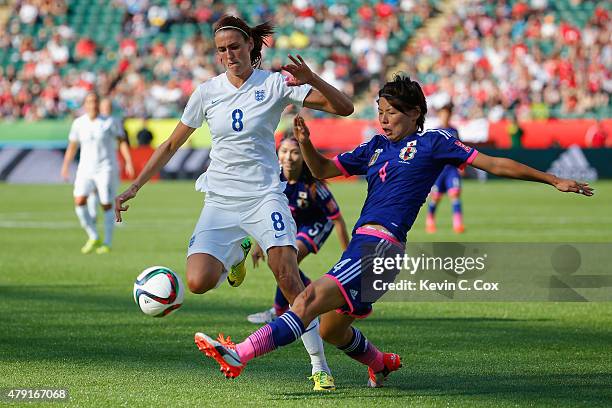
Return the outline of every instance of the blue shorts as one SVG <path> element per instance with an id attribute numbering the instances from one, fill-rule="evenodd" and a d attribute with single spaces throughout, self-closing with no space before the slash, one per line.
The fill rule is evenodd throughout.
<path id="1" fill-rule="evenodd" d="M 432 193 L 435 195 L 440 195 L 446 193 L 451 193 L 454 191 L 459 191 L 461 188 L 461 177 L 458 169 L 451 165 L 446 165 L 443 170 L 438 177 L 434 184 L 432 188 Z"/>
<path id="2" fill-rule="evenodd" d="M 330 220 L 324 219 L 308 224 L 298 225 L 298 232 L 296 238 L 298 241 L 302 241 L 310 253 L 317 253 L 318 251 L 329 236 L 335 224 Z"/>
<path id="3" fill-rule="evenodd" d="M 345 305 L 335 311 L 339 313 L 348 315 L 357 318 L 366 318 L 372 311 L 372 305 L 376 300 L 369 297 L 369 301 L 362 301 L 363 283 L 372 280 L 374 258 L 394 258 L 397 254 L 404 255 L 404 246 L 381 237 L 355 233 L 341 258 L 336 264 L 325 276 L 333 280 L 338 286 L 346 301 Z M 392 273 L 391 280 L 400 271 L 396 271 Z M 379 297 L 385 294 L 380 292 Z"/>

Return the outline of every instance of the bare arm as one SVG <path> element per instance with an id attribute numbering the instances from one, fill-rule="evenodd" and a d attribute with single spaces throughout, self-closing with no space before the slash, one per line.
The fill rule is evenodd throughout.
<path id="1" fill-rule="evenodd" d="M 127 176 L 131 179 L 134 177 L 134 170 L 133 163 L 131 157 L 129 146 L 125 139 L 120 139 L 119 146 L 119 151 L 124 160 L 125 164 L 125 171 Z"/>
<path id="2" fill-rule="evenodd" d="M 543 183 L 551 185 L 563 192 L 573 192 L 587 196 L 593 196 L 593 189 L 586 183 L 579 182 L 572 180 L 559 178 L 554 175 L 540 171 L 511 159 L 506 158 L 489 156 L 482 153 L 478 153 L 471 165 L 475 167 L 488 172 L 497 176 L 523 180 Z"/>
<path id="3" fill-rule="evenodd" d="M 354 112 L 354 105 L 349 97 L 325 81 L 316 74 L 312 72 L 298 53 L 297 59 L 290 55 L 289 56 L 293 63 L 283 66 L 285 70 L 292 74 L 294 78 L 287 83 L 291 86 L 296 86 L 308 83 L 313 87 L 305 99 L 303 105 L 309 108 L 343 116 L 348 116 Z"/>
<path id="4" fill-rule="evenodd" d="M 349 241 L 349 235 L 347 230 L 345 221 L 342 215 L 341 215 L 331 221 L 334 223 L 334 224 L 338 238 L 340 242 L 343 252 L 348 247 Z"/>
<path id="5" fill-rule="evenodd" d="M 61 172 L 61 176 L 66 182 L 69 178 L 69 169 L 70 163 L 74 160 L 78 147 L 78 143 L 70 141 L 68 145 L 67 149 L 65 153 L 62 167 Z"/>
<path id="6" fill-rule="evenodd" d="M 294 119 L 294 134 L 299 143 L 305 161 L 314 176 L 319 179 L 325 179 L 342 175 L 341 171 L 336 167 L 335 163 L 318 152 L 311 142 L 309 137 L 310 135 L 309 130 L 301 116 L 297 115 Z"/>
<path id="7" fill-rule="evenodd" d="M 187 126 L 179 121 L 169 138 L 157 148 L 139 175 L 129 188 L 115 199 L 115 213 L 117 221 L 121 222 L 121 212 L 128 209 L 129 205 L 123 206 L 125 202 L 135 197 L 138 191 L 146 182 L 163 168 L 163 167 L 176 152 L 179 147 L 183 145 L 195 129 Z"/>

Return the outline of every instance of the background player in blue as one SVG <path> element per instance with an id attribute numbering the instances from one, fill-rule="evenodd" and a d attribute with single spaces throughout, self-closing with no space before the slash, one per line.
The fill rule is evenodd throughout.
<path id="1" fill-rule="evenodd" d="M 241 343 L 219 342 L 202 333 L 195 335 L 207 344 L 207 355 L 215 359 L 233 377 L 238 376 L 249 361 L 295 341 L 312 319 L 321 316 L 320 333 L 325 340 L 335 345 L 350 357 L 368 366 L 368 386 L 379 387 L 390 373 L 401 367 L 400 356 L 392 353 L 381 353 L 353 324 L 356 318 L 368 316 L 372 309 L 372 304 L 361 300 L 361 276 L 371 270 L 371 261 L 374 256 L 385 257 L 402 250 L 407 235 L 434 182 L 446 164 L 464 166 L 468 164 L 499 176 L 549 184 L 563 192 L 573 192 L 589 196 L 593 195 L 593 190 L 586 184 L 544 173 L 510 159 L 488 156 L 478 152 L 445 132 L 437 130 L 422 131 L 427 110 L 425 97 L 419 84 L 409 78 L 396 76 L 394 80 L 385 84 L 379 92 L 379 121 L 384 133 L 359 146 L 352 151 L 344 153 L 331 160 L 320 154 L 310 142 L 309 133 L 302 119 L 296 117 L 296 124 L 299 130 L 296 134 L 306 162 L 315 177 L 323 179 L 342 175 L 365 175 L 368 183 L 368 193 L 359 219 L 356 224 L 351 242 L 338 263 L 325 275 L 310 285 L 296 298 L 291 310 L 253 333 Z M 373 246 L 372 252 L 363 253 Z"/>
<path id="2" fill-rule="evenodd" d="M 349 240 L 345 222 L 341 214 L 339 206 L 325 183 L 313 177 L 311 172 L 305 164 L 297 139 L 291 133 L 287 133 L 280 142 L 278 150 L 278 156 L 282 170 L 280 176 L 282 181 L 287 182 L 284 192 L 288 199 L 291 212 L 297 226 L 298 264 L 310 253 L 316 254 L 325 242 L 335 226 L 339 241 L 343 251 L 347 248 Z M 249 322 L 257 324 L 268 323 L 288 310 L 289 303 L 277 285 L 273 308 L 247 316 Z M 253 264 L 256 268 L 260 260 L 265 260 L 265 256 L 260 246 L 256 244 L 252 253 Z M 309 285 L 311 281 L 300 268 L 300 276 L 305 286 Z"/>
<path id="3" fill-rule="evenodd" d="M 453 215 L 453 230 L 457 233 L 463 233 L 465 229 L 463 222 L 461 201 L 460 197 L 461 191 L 461 175 L 459 170 L 454 165 L 446 165 L 436 180 L 431 190 L 426 221 L 426 232 L 431 233 L 436 233 L 435 213 L 438 203 L 446 192 L 451 200 Z M 449 135 L 459 139 L 458 130 L 450 125 L 450 120 L 452 115 L 453 105 L 450 103 L 441 108 L 438 113 L 440 124 L 440 130 L 446 131 Z"/>

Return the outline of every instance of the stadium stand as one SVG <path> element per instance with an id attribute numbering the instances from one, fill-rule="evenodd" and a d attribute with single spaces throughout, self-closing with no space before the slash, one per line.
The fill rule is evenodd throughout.
<path id="1" fill-rule="evenodd" d="M 520 120 L 556 118 L 609 118 L 612 113 L 612 101 L 609 96 L 612 91 L 612 26 L 610 18 L 611 2 L 568 0 L 495 1 L 470 0 L 461 2 L 448 2 L 455 5 L 444 17 L 437 35 L 419 37 L 409 44 L 403 55 L 401 69 L 417 75 L 426 90 L 430 104 L 440 107 L 452 100 L 456 106 L 455 113 L 462 118 L 488 117 L 490 122 L 498 122 L 508 111 L 515 111 Z"/>
<path id="2" fill-rule="evenodd" d="M 277 26 L 277 33 L 265 59 L 266 67 L 279 70 L 288 52 L 299 52 L 329 81 L 350 95 L 360 94 L 384 78 L 389 60 L 387 55 L 397 55 L 415 31 L 430 17 L 436 13 L 437 0 L 419 4 L 408 1 L 381 1 L 363 2 L 343 1 L 273 0 L 260 3 L 244 0 L 233 1 L 137 0 L 92 1 L 86 0 L 21 0 L 15 2 L 6 25 L 0 32 L 0 117 L 33 119 L 66 117 L 80 104 L 86 92 L 94 88 L 106 94 L 112 89 L 112 95 L 121 107 L 125 116 L 175 117 L 180 113 L 194 85 L 218 74 L 219 67 L 214 58 L 211 24 L 223 13 L 241 15 L 253 24 L 272 19 Z"/>

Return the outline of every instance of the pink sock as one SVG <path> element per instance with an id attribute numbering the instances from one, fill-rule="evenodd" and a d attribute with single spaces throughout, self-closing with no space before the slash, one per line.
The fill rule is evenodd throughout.
<path id="1" fill-rule="evenodd" d="M 384 354 L 380 351 L 372 344 L 369 341 L 365 352 L 352 358 L 371 368 L 375 373 L 384 370 Z"/>
<path id="2" fill-rule="evenodd" d="M 457 213 L 453 214 L 453 226 L 457 227 L 463 224 L 462 219 L 462 214 L 460 213 Z"/>
<path id="3" fill-rule="evenodd" d="M 258 356 L 265 354 L 275 349 L 275 347 L 272 335 L 272 330 L 271 325 L 267 324 L 253 333 L 242 342 L 236 345 L 236 350 L 243 364 Z"/>

